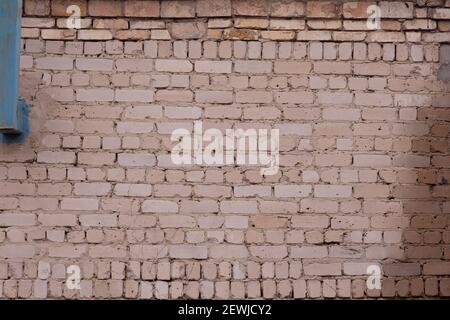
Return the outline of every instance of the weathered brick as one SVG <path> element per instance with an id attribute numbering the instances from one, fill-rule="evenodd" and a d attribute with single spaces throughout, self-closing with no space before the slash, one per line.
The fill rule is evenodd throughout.
<path id="1" fill-rule="evenodd" d="M 156 60 L 155 63 L 155 68 L 157 71 L 174 72 L 191 72 L 193 69 L 192 63 L 187 60 Z"/>
<path id="2" fill-rule="evenodd" d="M 186 1 L 171 0 L 169 1 L 165 1 L 161 2 L 161 17 L 168 18 L 190 18 L 195 16 L 195 1 L 190 0 Z"/>
<path id="3" fill-rule="evenodd" d="M 231 62 L 227 61 L 196 61 L 195 64 L 195 71 L 199 73 L 231 73 L 231 66 L 232 68 Z"/>
<path id="4" fill-rule="evenodd" d="M 207 29 L 206 24 L 201 22 L 175 22 L 171 24 L 170 35 L 175 39 L 198 39 L 202 38 L 206 35 Z"/>
<path id="5" fill-rule="evenodd" d="M 395 1 L 381 1 L 379 4 L 380 9 L 382 13 L 382 17 L 385 18 L 409 18 L 409 19 L 413 18 L 413 16 L 414 4 L 411 2 Z"/>
<path id="6" fill-rule="evenodd" d="M 314 190 L 314 195 L 317 197 L 329 197 L 333 198 L 350 197 L 352 192 L 352 188 L 351 186 L 329 185 L 315 185 Z"/>
<path id="7" fill-rule="evenodd" d="M 373 1 L 355 1 L 353 2 L 347 2 L 343 4 L 343 14 L 344 18 L 359 19 L 367 19 L 369 15 L 367 11 L 369 6 L 374 5 L 377 3 Z M 366 23 L 365 20 L 364 23 Z"/>
<path id="8" fill-rule="evenodd" d="M 224 17 L 231 16 L 231 1 L 229 0 L 221 1 L 223 0 L 196 0 L 196 6 L 197 16 L 202 17 Z"/>
<path id="9" fill-rule="evenodd" d="M 341 264 L 339 263 L 312 263 L 314 264 L 309 264 L 304 266 L 304 272 L 306 275 L 323 276 L 330 276 L 330 275 L 334 276 L 341 275 Z"/>
<path id="10" fill-rule="evenodd" d="M 50 14 L 50 0 L 25 0 L 24 5 L 24 10 L 26 15 L 37 16 L 46 16 Z"/>
<path id="11" fill-rule="evenodd" d="M 170 246 L 169 251 L 169 255 L 171 258 L 180 259 L 206 259 L 207 257 L 207 247 L 205 246 L 180 245 L 179 245 L 177 246 Z"/>
<path id="12" fill-rule="evenodd" d="M 224 39 L 237 40 L 257 40 L 259 35 L 257 30 L 247 29 L 241 29 L 227 28 L 229 29 L 225 29 L 223 34 L 224 38 Z"/>
<path id="13" fill-rule="evenodd" d="M 286 246 L 251 246 L 249 247 L 250 253 L 251 255 L 259 258 L 266 259 L 281 259 L 287 257 L 288 253 L 287 248 Z"/>
<path id="14" fill-rule="evenodd" d="M 111 0 L 91 0 L 88 4 L 88 9 L 89 15 L 93 16 L 97 16 L 114 17 L 121 16 L 122 12 L 122 7 L 121 3 Z"/>
<path id="15" fill-rule="evenodd" d="M 231 103 L 233 100 L 233 93 L 230 91 L 206 91 L 198 90 L 195 95 L 195 100 L 196 102 L 205 103 Z"/>
<path id="16" fill-rule="evenodd" d="M 159 1 L 137 0 L 133 0 L 131 1 L 126 1 L 124 4 L 124 12 L 125 16 L 134 17 L 159 17 L 160 13 L 160 5 Z"/>
<path id="17" fill-rule="evenodd" d="M 67 9 L 69 5 L 63 0 L 52 0 L 51 5 L 51 12 L 53 16 L 62 16 L 60 17 L 68 16 Z M 87 0 L 73 0 L 70 5 L 75 5 L 79 7 L 81 12 L 81 16 L 85 16 L 87 13 Z"/>
<path id="18" fill-rule="evenodd" d="M 61 202 L 61 209 L 66 210 L 86 210 L 91 211 L 98 210 L 99 204 L 98 200 L 97 199 L 77 198 L 64 198 Z"/>
<path id="19" fill-rule="evenodd" d="M 307 62 L 275 62 L 274 67 L 274 73 L 293 74 L 308 74 L 311 70 L 311 63 Z"/>
<path id="20" fill-rule="evenodd" d="M 40 69 L 49 70 L 72 70 L 73 68 L 73 60 L 72 58 L 60 57 L 42 57 L 44 58 L 39 58 L 35 60 L 36 68 Z"/>
<path id="21" fill-rule="evenodd" d="M 252 0 L 244 0 L 240 1 L 233 1 L 232 4 L 233 12 L 235 15 L 250 16 L 263 16 L 267 15 L 268 11 L 268 5 L 264 1 Z"/>
<path id="22" fill-rule="evenodd" d="M 342 14 L 342 4 L 338 2 L 332 1 L 308 1 L 306 4 L 306 13 L 307 17 L 316 18 L 329 18 L 340 17 Z"/>
<path id="23" fill-rule="evenodd" d="M 303 2 L 290 0 L 277 0 L 275 1 L 271 1 L 270 4 L 271 6 L 270 15 L 274 17 L 299 17 L 305 15 L 305 5 Z"/>
<path id="24" fill-rule="evenodd" d="M 450 208 L 448 178 L 448 101 L 445 83 L 449 40 L 448 1 L 333 1 L 259 0 L 237 1 L 73 0 L 82 10 L 81 30 L 66 29 L 67 4 L 60 0 L 46 1 L 27 0 L 22 23 L 21 89 L 23 98 L 33 106 L 29 124 L 33 134 L 21 145 L 1 145 L 0 163 L 0 257 L 9 260 L 0 264 L 0 295 L 10 298 L 141 298 L 174 299 L 312 298 L 449 297 L 446 259 L 450 258 L 448 223 Z M 172 131 L 182 127 L 193 133 L 193 120 L 204 121 L 203 129 L 277 129 L 280 135 L 280 163 L 276 175 L 261 175 L 260 165 L 192 166 L 174 164 L 171 159 Z M 82 260 L 83 285 L 79 294 L 63 289 L 65 266 L 73 260 Z M 383 260 L 383 290 L 366 289 L 367 266 Z M 381 7 L 381 29 L 368 30 L 369 5 Z"/>
<path id="25" fill-rule="evenodd" d="M 248 250 L 246 246 L 238 245 L 215 245 L 210 247 L 209 252 L 211 258 L 216 259 L 220 258 L 229 259 L 233 259 L 246 258 L 248 255 Z"/>

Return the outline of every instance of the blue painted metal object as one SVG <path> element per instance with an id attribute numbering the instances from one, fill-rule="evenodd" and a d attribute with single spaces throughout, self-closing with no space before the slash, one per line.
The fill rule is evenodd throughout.
<path id="1" fill-rule="evenodd" d="M 28 117 L 29 109 L 24 101 L 18 99 L 19 91 L 19 72 L 20 52 L 21 30 L 22 0 L 0 0 L 0 142 L 22 142 L 28 132 Z"/>

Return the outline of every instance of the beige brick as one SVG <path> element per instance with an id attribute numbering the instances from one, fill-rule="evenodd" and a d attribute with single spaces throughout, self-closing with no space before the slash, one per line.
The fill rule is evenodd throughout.
<path id="1" fill-rule="evenodd" d="M 234 189 L 234 195 L 237 197 L 249 197 L 258 196 L 262 197 L 271 195 L 271 188 L 268 186 L 235 186 Z"/>
<path id="2" fill-rule="evenodd" d="M 195 94 L 195 101 L 201 103 L 231 103 L 233 100 L 233 93 L 230 91 L 208 91 L 198 90 Z"/>
<path id="3" fill-rule="evenodd" d="M 239 61 L 235 61 L 234 69 L 236 72 L 243 73 L 249 73 L 254 74 L 263 73 L 267 73 L 271 72 L 272 68 L 272 64 L 271 62 L 255 61 L 245 61 L 237 60 Z"/>
<path id="4" fill-rule="evenodd" d="M 51 18 L 28 18 L 24 17 L 23 19 L 22 17 L 22 27 L 37 28 L 51 28 L 55 26 L 55 20 Z"/>
<path id="5" fill-rule="evenodd" d="M 104 59 L 90 59 L 82 58 L 80 59 L 76 59 L 75 64 L 76 68 L 80 70 L 99 71 L 108 71 L 112 70 L 113 65 L 113 61 L 112 60 Z"/>
<path id="6" fill-rule="evenodd" d="M 42 151 L 37 154 L 37 161 L 43 163 L 65 163 L 69 164 L 71 163 L 75 163 L 76 157 L 75 153 L 73 152 L 57 151 Z"/>
<path id="7" fill-rule="evenodd" d="M 237 2 L 233 1 L 232 4 L 233 13 L 237 15 L 248 16 L 266 16 L 268 11 L 268 6 L 265 2 L 261 2 L 257 0 L 242 0 L 244 1 L 239 1 Z"/>
<path id="8" fill-rule="evenodd" d="M 381 1 L 379 4 L 383 19 L 384 18 L 407 18 L 411 19 L 413 16 L 414 5 L 413 2 L 393 1 Z"/>
<path id="9" fill-rule="evenodd" d="M 135 0 L 125 2 L 124 7 L 124 12 L 125 16 L 136 17 L 159 17 L 160 13 L 160 5 L 159 1 L 149 1 Z"/>
<path id="10" fill-rule="evenodd" d="M 143 184 L 130 184 L 120 183 L 115 185 L 114 189 L 114 193 L 117 195 L 121 196 L 140 197 L 147 197 L 151 195 L 152 191 L 152 187 L 151 185 Z"/>
<path id="11" fill-rule="evenodd" d="M 403 42 L 405 41 L 405 37 L 404 33 L 400 32 L 380 31 L 375 31 L 377 32 L 373 32 L 369 33 L 366 40 L 369 42 L 385 43 L 386 42 Z"/>
<path id="12" fill-rule="evenodd" d="M 389 186 L 385 185 L 369 184 L 359 184 L 354 187 L 354 197 L 361 197 L 378 198 L 387 197 L 389 194 Z"/>
<path id="13" fill-rule="evenodd" d="M 82 226 L 89 227 L 116 227 L 117 225 L 117 218 L 115 215 L 105 214 L 90 214 L 86 215 L 80 215 L 79 219 Z"/>
<path id="14" fill-rule="evenodd" d="M 314 65 L 314 70 L 316 73 L 323 74 L 351 74 L 351 67 L 350 63 L 338 62 L 315 62 Z"/>
<path id="15" fill-rule="evenodd" d="M 36 68 L 40 69 L 49 70 L 72 70 L 73 68 L 73 60 L 72 58 L 60 57 L 43 57 L 41 58 L 37 58 L 35 61 Z"/>
<path id="16" fill-rule="evenodd" d="M 231 73 L 231 68 L 232 66 L 230 61 L 196 61 L 195 64 L 195 71 L 199 73 Z"/>
<path id="17" fill-rule="evenodd" d="M 236 20 L 235 18 L 234 26 L 237 28 L 262 29 L 266 29 L 269 25 L 269 20 L 264 18 L 238 18 Z"/>
<path id="18" fill-rule="evenodd" d="M 204 37 L 207 32 L 206 24 L 202 22 L 176 22 L 171 25 L 170 34 L 174 39 L 199 39 Z M 156 30 L 154 30 L 152 34 L 153 35 Z"/>
<path id="19" fill-rule="evenodd" d="M 257 30 L 247 29 L 241 29 L 227 28 L 229 29 L 225 29 L 223 35 L 224 39 L 237 40 L 257 40 L 259 35 Z"/>
<path id="20" fill-rule="evenodd" d="M 115 38 L 121 40 L 145 40 L 150 38 L 154 39 L 158 39 L 165 40 L 170 39 L 170 37 L 169 33 L 165 30 L 153 30 L 150 34 L 150 30 L 118 30 L 115 34 Z"/>
<path id="21" fill-rule="evenodd" d="M 296 19 L 287 20 L 283 19 L 271 19 L 270 22 L 270 29 L 277 30 L 301 30 L 305 29 L 305 22 L 304 20 Z M 295 1 L 294 1 L 294 3 L 300 3 Z"/>
<path id="22" fill-rule="evenodd" d="M 222 0 L 196 0 L 196 6 L 197 16 L 202 17 L 224 17 L 231 16 L 231 0 L 220 1 Z"/>
<path id="23" fill-rule="evenodd" d="M 236 102 L 247 103 L 269 103 L 272 101 L 273 97 L 271 92 L 261 91 L 240 91 L 236 93 Z"/>
<path id="24" fill-rule="evenodd" d="M 340 20 L 308 20 L 307 23 L 309 29 L 315 30 L 319 29 L 320 30 L 326 30 L 341 29 L 342 25 L 342 21 Z"/>
<path id="25" fill-rule="evenodd" d="M 155 157 L 153 154 L 143 153 L 138 153 L 134 154 L 128 153 L 120 153 L 122 154 L 118 154 L 118 161 L 119 165 L 127 167 L 146 166 L 151 166 L 155 164 Z"/>
<path id="26" fill-rule="evenodd" d="M 251 246 L 249 247 L 250 253 L 251 255 L 262 259 L 282 259 L 288 256 L 287 246 Z"/>
<path id="27" fill-rule="evenodd" d="M 278 17 L 295 17 L 304 16 L 305 12 L 305 7 L 304 3 L 296 1 L 288 0 L 277 0 L 271 2 L 271 10 L 270 12 L 271 16 Z"/>
<path id="28" fill-rule="evenodd" d="M 32 226 L 36 224 L 36 216 L 33 214 L 10 213 L 9 213 L 4 213 L 0 214 L 0 226 L 6 227 L 17 226 Z"/>
<path id="29" fill-rule="evenodd" d="M 361 19 L 367 19 L 369 14 L 367 12 L 369 6 L 374 5 L 377 3 L 373 1 L 366 1 L 362 2 L 358 1 L 353 1 L 355 2 L 347 2 L 343 4 L 343 14 L 344 18 Z M 365 20 L 364 23 L 366 23 Z"/>
<path id="30" fill-rule="evenodd" d="M 312 187 L 309 185 L 277 185 L 274 189 L 274 193 L 276 197 L 284 198 L 285 197 L 299 198 L 308 197 L 312 191 Z"/>
<path id="31" fill-rule="evenodd" d="M 305 275 L 322 276 L 328 276 L 333 275 L 331 276 L 341 275 L 341 264 L 339 263 L 314 263 L 312 264 L 304 265 L 304 271 Z"/>
<path id="32" fill-rule="evenodd" d="M 49 253 L 48 253 L 50 257 L 61 258 L 79 258 L 86 253 L 87 249 L 86 246 L 82 245 L 62 245 L 64 246 L 59 246 L 49 247 Z"/>
<path id="33" fill-rule="evenodd" d="M 276 93 L 275 98 L 276 102 L 279 103 L 313 103 L 314 101 L 314 96 L 311 92 L 299 91 L 292 91 L 290 92 L 280 92 Z"/>
<path id="34" fill-rule="evenodd" d="M 380 93 L 356 93 L 355 98 L 355 104 L 357 105 L 370 106 L 391 106 L 392 104 L 392 96 L 388 94 Z"/>
<path id="35" fill-rule="evenodd" d="M 133 228 L 140 229 L 138 228 L 144 227 L 148 228 L 149 227 L 155 227 L 155 226 L 157 222 L 157 218 L 152 216 L 146 216 L 148 215 L 143 216 L 137 215 L 139 216 L 125 215 L 120 215 L 119 218 L 118 225 L 122 227 Z"/>
<path id="36" fill-rule="evenodd" d="M 152 69 L 152 60 L 150 59 L 117 59 L 115 63 L 117 71 L 123 71 L 136 72 L 140 71 L 144 72 L 153 70 Z"/>
<path id="37" fill-rule="evenodd" d="M 337 3 L 333 1 L 308 1 L 306 5 L 306 16 L 313 18 L 327 18 L 340 17 L 342 14 L 342 3 Z"/>
<path id="38" fill-rule="evenodd" d="M 369 228 L 370 223 L 370 219 L 366 217 L 352 216 L 336 216 L 331 219 L 331 227 L 334 229 L 365 229 Z"/>
<path id="39" fill-rule="evenodd" d="M 25 12 L 27 15 L 31 15 L 44 16 L 49 14 L 50 12 L 50 1 L 48 0 L 37 1 L 35 0 L 25 0 L 24 2 Z"/>
<path id="40" fill-rule="evenodd" d="M 449 18 L 450 17 L 450 13 L 449 9 L 445 8 L 433 8 L 435 9 L 431 9 L 431 17 L 434 19 L 441 19 L 445 20 Z"/>
<path id="41" fill-rule="evenodd" d="M 318 246 L 303 246 L 299 247 L 291 247 L 290 253 L 290 257 L 293 258 L 323 258 L 327 256 L 328 252 L 326 247 Z"/>
<path id="42" fill-rule="evenodd" d="M 108 89 L 104 88 L 106 89 L 77 89 L 76 94 L 76 99 L 79 101 L 85 102 L 100 101 L 108 102 L 109 101 L 113 101 L 114 97 L 114 92 L 112 89 Z"/>
<path id="43" fill-rule="evenodd" d="M 210 247 L 209 252 L 210 257 L 214 259 L 222 259 L 220 258 L 227 259 L 233 259 L 246 258 L 248 255 L 248 250 L 246 246 L 236 245 L 215 245 Z"/>
<path id="44" fill-rule="evenodd" d="M 378 168 L 379 167 L 389 167 L 391 164 L 391 159 L 389 156 L 381 155 L 355 155 L 353 158 L 353 163 L 355 166 L 364 167 Z"/>
<path id="45" fill-rule="evenodd" d="M 38 218 L 39 221 L 42 225 L 47 226 L 58 227 L 69 226 L 73 226 L 77 225 L 77 218 L 75 215 L 71 214 L 62 214 L 60 213 L 56 215 L 54 214 L 40 214 Z"/>
<path id="46" fill-rule="evenodd" d="M 61 209 L 66 210 L 86 210 L 91 211 L 98 210 L 99 203 L 97 199 L 79 198 L 64 198 L 61 202 Z"/>
<path id="47" fill-rule="evenodd" d="M 261 33 L 261 37 L 264 39 L 278 41 L 293 40 L 295 37 L 295 32 L 293 31 L 262 31 Z"/>
<path id="48" fill-rule="evenodd" d="M 171 258 L 180 259 L 206 259 L 207 257 L 207 247 L 205 246 L 180 245 L 179 245 L 175 246 L 170 246 L 169 249 L 169 255 Z"/>
<path id="49" fill-rule="evenodd" d="M 157 101 L 179 102 L 191 102 L 193 99 L 193 95 L 192 91 L 186 90 L 159 90 L 156 92 L 155 99 Z"/>
<path id="50" fill-rule="evenodd" d="M 77 35 L 78 40 L 88 40 L 86 41 L 93 40 L 91 41 L 100 40 L 98 41 L 105 40 L 110 40 L 114 37 L 113 36 L 110 30 L 79 30 L 78 33 L 78 37 Z"/>
<path id="51" fill-rule="evenodd" d="M 194 218 L 186 215 L 165 215 L 159 217 L 159 222 L 161 227 L 166 228 L 194 228 L 197 224 Z"/>
<path id="52" fill-rule="evenodd" d="M 94 245 L 96 246 L 91 246 L 89 249 L 89 256 L 92 258 L 123 258 L 126 256 L 127 252 L 126 247 L 120 245 L 114 246 L 98 245 Z"/>
<path id="53" fill-rule="evenodd" d="M 5 258 L 19 259 L 22 258 L 32 258 L 35 254 L 35 250 L 34 246 L 28 245 L 22 245 L 18 244 L 14 245 L 8 244 L 6 245 L 1 245 L 0 248 L 0 257 Z"/>
<path id="54" fill-rule="evenodd" d="M 311 63 L 307 62 L 275 62 L 274 67 L 274 73 L 295 74 L 308 74 L 311 70 Z"/>
<path id="55" fill-rule="evenodd" d="M 203 199 L 201 200 L 185 200 L 181 201 L 180 206 L 180 212 L 183 213 L 211 213 L 218 212 L 218 205 L 217 201 L 211 200 Z M 200 220 L 199 223 L 200 225 Z"/>
<path id="56" fill-rule="evenodd" d="M 146 90 L 130 89 L 123 89 L 119 90 L 115 90 L 115 101 L 124 102 L 130 102 L 128 101 L 137 102 L 152 102 L 154 98 L 154 94 L 153 91 Z"/>
<path id="57" fill-rule="evenodd" d="M 334 185 L 315 185 L 314 188 L 314 193 L 315 197 L 323 197 L 328 198 L 326 197 L 337 198 L 350 197 L 352 193 L 352 187 L 350 186 Z"/>
<path id="58" fill-rule="evenodd" d="M 233 200 L 225 200 L 220 203 L 220 208 L 223 213 L 240 213 L 244 214 L 246 213 L 251 214 L 256 213 L 257 209 L 257 204 L 255 201 Z"/>
<path id="59" fill-rule="evenodd" d="M 183 1 L 171 0 L 169 1 L 165 1 L 161 3 L 161 17 L 168 18 L 190 18 L 195 16 L 195 1 Z"/>

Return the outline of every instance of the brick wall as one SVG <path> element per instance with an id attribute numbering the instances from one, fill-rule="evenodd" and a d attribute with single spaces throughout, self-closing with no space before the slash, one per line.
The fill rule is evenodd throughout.
<path id="1" fill-rule="evenodd" d="M 0 298 L 313 298 L 450 297 L 450 153 L 449 149 L 450 105 L 449 82 L 438 80 L 440 48 L 450 41 L 450 0 L 358 2 L 273 0 L 121 1 L 98 0 L 25 0 L 22 35 L 21 94 L 31 106 L 31 133 L 25 144 L 0 145 Z M 280 130 L 280 169 L 276 175 L 261 176 L 259 169 L 251 166 L 176 166 L 170 160 L 172 129 L 193 127 L 195 119 L 212 128 L 276 128 Z M 373 264 L 382 267 L 382 290 L 366 288 L 366 267 Z M 66 7 L 78 4 L 82 13 L 81 29 L 66 29 Z M 66 287 L 66 268 L 72 264 L 81 267 L 81 291 Z M 367 29 L 367 6 L 377 3 L 382 15 L 380 30 Z"/>

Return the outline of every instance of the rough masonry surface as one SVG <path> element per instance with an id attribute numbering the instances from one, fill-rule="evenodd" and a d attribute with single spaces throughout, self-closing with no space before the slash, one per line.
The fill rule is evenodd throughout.
<path id="1" fill-rule="evenodd" d="M 438 81 L 438 69 L 449 61 L 450 0 L 382 1 L 198 0 L 194 1 L 25 0 L 22 25 L 21 96 L 31 105 L 31 134 L 24 145 L 0 145 L 0 298 L 162 299 L 309 298 L 450 297 L 450 152 L 449 148 L 450 94 L 447 70 Z M 262 176 L 257 168 L 249 166 L 177 166 L 170 162 L 171 132 L 178 127 L 190 130 L 197 119 L 207 128 L 280 129 L 280 171 L 274 176 Z M 373 264 L 382 268 L 382 289 L 367 289 L 367 266 Z M 81 290 L 66 288 L 66 268 L 72 264 L 81 267 Z M 81 29 L 66 29 L 67 6 L 74 4 L 81 8 Z M 379 30 L 367 30 L 368 6 L 378 4 L 382 16 Z"/>

